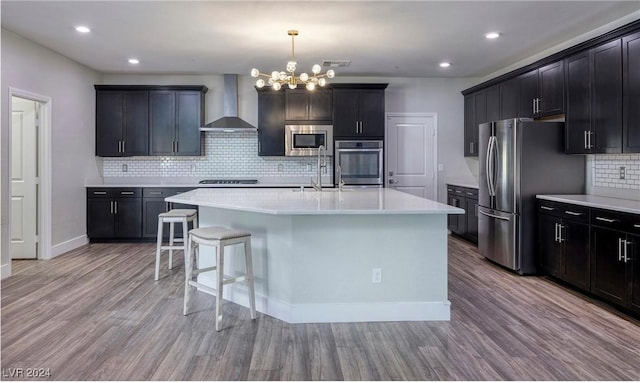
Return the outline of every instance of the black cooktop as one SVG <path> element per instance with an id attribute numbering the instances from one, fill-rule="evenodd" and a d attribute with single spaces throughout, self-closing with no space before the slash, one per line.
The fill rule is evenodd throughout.
<path id="1" fill-rule="evenodd" d="M 253 179 L 207 179 L 199 181 L 199 184 L 257 184 L 257 180 Z"/>

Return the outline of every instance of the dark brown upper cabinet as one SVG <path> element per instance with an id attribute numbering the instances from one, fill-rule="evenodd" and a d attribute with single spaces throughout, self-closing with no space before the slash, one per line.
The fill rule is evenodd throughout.
<path id="1" fill-rule="evenodd" d="M 333 91 L 333 118 L 334 138 L 384 139 L 385 88 L 388 84 L 335 84 Z"/>
<path id="2" fill-rule="evenodd" d="M 518 117 L 541 117 L 564 113 L 564 82 L 563 61 L 559 61 L 518 76 L 519 88 L 519 98 Z"/>
<path id="3" fill-rule="evenodd" d="M 623 137 L 622 139 L 623 147 L 622 151 L 626 153 L 640 153 L 640 32 L 623 38 L 622 40 L 623 56 Z"/>
<path id="4" fill-rule="evenodd" d="M 95 150 L 96 156 L 107 157 L 134 156 L 143 156 L 149 154 L 148 141 L 149 132 L 148 115 L 149 95 L 147 91 L 114 90 L 116 89 L 104 90 L 96 89 L 96 146 Z"/>
<path id="5" fill-rule="evenodd" d="M 622 153 L 622 85 L 622 40 L 618 39 L 569 57 L 565 59 L 566 69 L 566 90 L 567 109 L 565 117 L 565 152 L 571 154 L 608 153 Z"/>
<path id="6" fill-rule="evenodd" d="M 258 156 L 285 156 L 285 93 L 278 91 L 274 91 L 270 89 L 258 90 Z"/>
<path id="7" fill-rule="evenodd" d="M 159 90 L 150 92 L 150 155 L 201 156 L 201 133 L 198 129 L 204 124 L 203 98 L 201 92 L 184 90 Z"/>
<path id="8" fill-rule="evenodd" d="M 328 124 L 332 123 L 333 107 L 333 94 L 331 89 L 317 89 L 310 91 L 304 88 L 296 89 L 284 89 L 285 107 L 285 121 L 313 121 Z"/>

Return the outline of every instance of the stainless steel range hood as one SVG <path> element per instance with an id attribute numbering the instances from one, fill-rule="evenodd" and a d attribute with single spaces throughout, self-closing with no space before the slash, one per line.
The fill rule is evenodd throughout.
<path id="1" fill-rule="evenodd" d="M 238 94 L 237 75 L 233 74 L 224 74 L 224 117 L 209 123 L 200 128 L 200 131 L 221 132 L 257 132 L 257 128 L 242 119 L 238 118 Z"/>

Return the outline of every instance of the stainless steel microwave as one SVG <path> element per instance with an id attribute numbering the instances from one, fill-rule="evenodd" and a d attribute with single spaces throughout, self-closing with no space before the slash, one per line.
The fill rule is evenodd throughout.
<path id="1" fill-rule="evenodd" d="M 333 125 L 285 125 L 285 156 L 316 156 L 318 153 L 318 148 L 323 145 L 326 150 L 326 156 L 333 156 Z"/>

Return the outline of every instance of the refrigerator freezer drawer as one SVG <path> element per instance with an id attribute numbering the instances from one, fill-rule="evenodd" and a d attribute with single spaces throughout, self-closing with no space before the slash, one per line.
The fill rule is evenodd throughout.
<path id="1" fill-rule="evenodd" d="M 483 207 L 479 207 L 478 224 L 479 231 L 478 246 L 481 255 L 497 263 L 510 269 L 518 271 L 520 268 L 520 258 L 518 252 L 518 245 L 517 241 L 518 237 L 519 222 L 519 216 L 515 214 L 501 212 Z"/>

